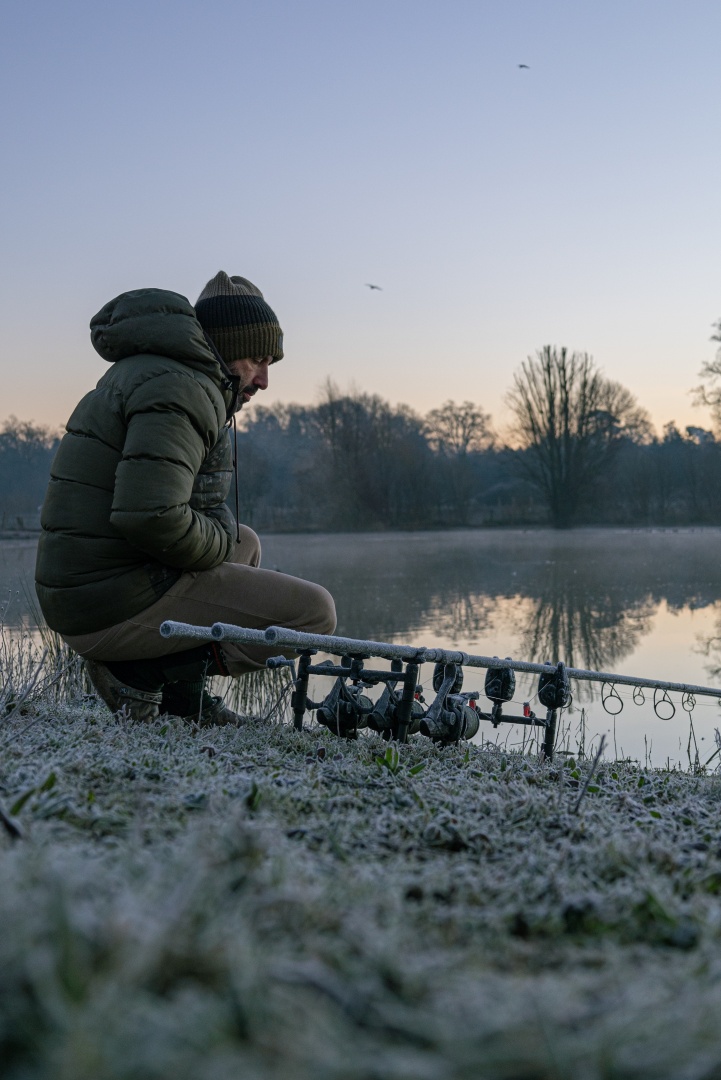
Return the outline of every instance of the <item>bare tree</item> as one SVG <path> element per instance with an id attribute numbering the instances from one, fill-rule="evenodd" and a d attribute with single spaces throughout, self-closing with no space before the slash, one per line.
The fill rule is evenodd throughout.
<path id="1" fill-rule="evenodd" d="M 719 348 L 714 359 L 705 363 L 698 375 L 705 381 L 693 390 L 695 405 L 710 407 L 713 419 L 717 429 L 721 431 L 721 348 Z M 721 342 L 721 318 L 714 325 L 715 333 L 710 337 L 712 341 Z"/>
<path id="2" fill-rule="evenodd" d="M 514 378 L 507 400 L 515 418 L 519 452 L 515 457 L 516 465 L 542 496 L 554 527 L 563 528 L 573 525 L 580 505 L 593 482 L 607 470 L 615 453 L 625 441 L 645 442 L 652 434 L 648 416 L 625 387 L 604 377 L 587 353 L 569 353 L 567 349 L 546 346 L 524 362 Z"/>
<path id="3" fill-rule="evenodd" d="M 450 514 L 451 520 L 463 525 L 469 522 L 474 499 L 478 492 L 478 479 L 475 459 L 479 453 L 493 446 L 494 437 L 490 427 L 490 416 L 468 400 L 460 404 L 448 399 L 441 407 L 431 410 L 425 418 L 424 431 L 429 444 L 437 456 L 437 466 L 440 509 L 441 516 Z"/>
<path id="4" fill-rule="evenodd" d="M 12 415 L 3 422 L 0 432 L 0 446 L 3 450 L 13 452 L 26 461 L 33 461 L 43 457 L 48 451 L 52 451 L 57 447 L 59 439 L 58 432 L 45 425 L 40 425 L 32 421 L 22 421 Z"/>
<path id="5" fill-rule="evenodd" d="M 451 457 L 461 457 L 472 451 L 478 451 L 488 448 L 493 442 L 493 437 L 490 427 L 490 415 L 484 413 L 471 402 L 466 401 L 459 405 L 450 399 L 439 408 L 431 410 L 425 418 L 425 425 L 430 444 L 439 452 Z"/>
<path id="6" fill-rule="evenodd" d="M 425 509 L 425 475 L 429 449 L 424 436 L 422 420 L 407 406 L 391 406 L 380 397 L 355 390 L 343 395 L 329 379 L 323 388 L 321 400 L 314 410 L 315 423 L 325 445 L 330 467 L 329 489 L 335 525 L 343 527 L 384 527 L 422 522 Z"/>
<path id="7" fill-rule="evenodd" d="M 21 421 L 11 415 L 0 427 L 0 523 L 4 525 L 8 519 L 14 523 L 18 515 L 35 514 L 41 504 L 48 481 L 50 464 L 59 439 L 58 433 L 45 426 L 36 424 L 32 421 Z"/>

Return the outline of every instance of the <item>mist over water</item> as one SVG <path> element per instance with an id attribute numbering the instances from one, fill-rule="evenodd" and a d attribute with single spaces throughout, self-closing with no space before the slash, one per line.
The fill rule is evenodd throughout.
<path id="1" fill-rule="evenodd" d="M 470 530 L 402 533 L 275 535 L 263 537 L 263 565 L 322 583 L 336 598 L 339 635 L 458 648 L 468 652 L 538 661 L 563 659 L 568 665 L 712 686 L 721 675 L 721 528 L 669 530 L 595 529 L 556 532 L 549 530 Z M 688 765 L 690 724 L 678 698 L 675 717 L 665 722 L 654 715 L 651 693 L 640 707 L 633 702 L 630 688 L 618 690 L 625 707 L 615 720 L 604 711 L 597 689 L 588 684 L 575 685 L 575 702 L 564 722 L 575 733 L 585 709 L 586 742 L 606 732 L 610 752 L 663 766 L 668 760 Z M 6 621 L 33 623 L 31 603 L 35 545 L 33 541 L 0 542 L 0 595 L 7 604 Z M 718 706 L 700 698 L 692 715 L 695 740 L 690 753 L 705 761 L 715 751 L 714 730 L 721 722 Z M 516 729 L 482 727 L 483 735 L 515 745 L 523 734 Z M 518 679 L 518 701 L 534 697 L 535 679 Z M 483 688 L 483 673 L 466 669 L 466 688 Z"/>

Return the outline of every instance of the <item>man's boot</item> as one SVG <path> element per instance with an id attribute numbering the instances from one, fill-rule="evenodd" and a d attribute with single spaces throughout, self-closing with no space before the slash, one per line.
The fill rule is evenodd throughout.
<path id="1" fill-rule="evenodd" d="M 230 724 L 237 726 L 246 723 L 246 718 L 226 707 L 221 697 L 209 693 L 205 688 L 205 678 L 192 681 L 181 680 L 166 684 L 163 691 L 161 711 L 179 716 L 185 721 L 197 723 L 200 727 L 222 726 Z"/>
<path id="2" fill-rule="evenodd" d="M 231 724 L 238 725 L 245 722 L 245 718 L 225 706 L 221 698 L 209 694 L 205 689 L 207 676 L 228 674 L 222 654 L 217 646 L 209 644 L 165 656 L 124 661 L 109 661 L 105 664 L 89 661 L 85 662 L 107 673 L 106 682 L 113 681 L 108 690 L 114 690 L 117 697 L 118 688 L 157 705 L 156 717 L 159 713 L 174 715 L 204 727 Z M 99 686 L 98 691 L 106 702 L 111 703 Z M 110 705 L 115 710 L 119 707 Z"/>
<path id="3" fill-rule="evenodd" d="M 162 699 L 162 691 L 146 691 L 134 688 L 116 677 L 105 664 L 94 660 L 86 659 L 85 664 L 89 679 L 96 692 L 114 714 L 120 713 L 130 719 L 146 723 L 151 722 L 159 716 Z"/>

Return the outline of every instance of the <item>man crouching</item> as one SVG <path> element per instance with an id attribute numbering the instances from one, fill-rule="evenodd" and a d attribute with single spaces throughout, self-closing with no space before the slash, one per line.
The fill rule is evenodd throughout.
<path id="1" fill-rule="evenodd" d="M 238 524 L 226 504 L 236 464 L 229 427 L 235 412 L 268 385 L 270 366 L 283 357 L 283 335 L 275 314 L 250 280 L 219 272 L 202 291 L 195 307 L 177 293 L 152 288 L 126 292 L 104 306 L 90 323 L 93 346 L 112 367 L 73 412 L 53 463 L 42 515 L 36 570 L 36 592 L 47 624 L 85 659 L 94 688 L 111 709 L 147 721 L 167 712 L 208 725 L 242 721 L 204 688 L 207 676 L 222 674 L 236 677 L 261 668 L 274 650 L 228 643 L 193 646 L 188 639 L 163 639 L 158 630 L 164 619 L 207 625 L 220 621 L 261 629 L 273 624 L 314 633 L 332 633 L 336 623 L 334 600 L 322 586 L 260 567 L 260 542 L 251 528 Z"/>

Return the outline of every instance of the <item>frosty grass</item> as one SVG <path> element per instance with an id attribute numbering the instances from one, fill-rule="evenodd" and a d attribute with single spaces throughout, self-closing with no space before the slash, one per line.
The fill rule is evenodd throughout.
<path id="1" fill-rule="evenodd" d="M 721 779 L 603 761 L 574 813 L 592 759 L 559 759 L 551 765 L 488 745 L 438 748 L 418 736 L 396 752 L 374 735 L 343 743 L 316 726 L 298 734 L 287 724 L 253 721 L 245 727 L 201 730 L 167 718 L 145 728 L 112 718 L 103 706 L 76 698 L 75 702 L 18 709 L 0 722 L 0 802 L 7 817 L 0 834 L 0 1075 L 6 1080 L 362 1080 L 689 1078 L 721 1077 Z"/>

